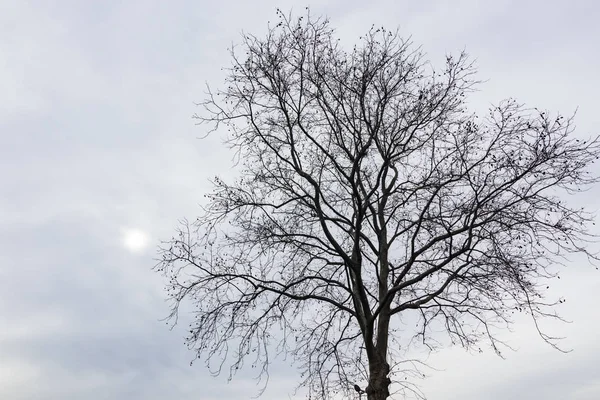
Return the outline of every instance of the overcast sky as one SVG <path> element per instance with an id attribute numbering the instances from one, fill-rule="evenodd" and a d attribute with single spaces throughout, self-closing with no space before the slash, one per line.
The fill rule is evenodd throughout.
<path id="1" fill-rule="evenodd" d="M 327 14 L 349 44 L 374 24 L 400 28 L 405 36 L 411 35 L 435 61 L 464 48 L 479 62 L 480 78 L 488 80 L 473 98 L 475 109 L 511 96 L 526 104 L 569 114 L 578 107 L 578 134 L 585 137 L 599 132 L 598 93 L 600 86 L 600 4 L 596 1 L 391 1 L 337 0 L 306 3 L 285 1 L 150 1 L 70 0 L 48 1 L 0 0 L 0 327 L 0 399 L 222 400 L 251 399 L 258 386 L 245 374 L 228 383 L 224 377 L 212 378 L 200 362 L 190 367 L 193 355 L 183 344 L 183 330 L 170 331 L 161 319 L 169 312 L 163 297 L 161 277 L 151 271 L 157 241 L 169 238 L 181 217 L 195 218 L 209 176 L 229 174 L 232 159 L 216 138 L 197 140 L 205 131 L 193 123 L 194 102 L 202 100 L 205 81 L 217 87 L 222 79 L 220 67 L 229 65 L 227 46 L 238 41 L 241 30 L 263 34 L 268 20 L 275 20 L 275 7 L 301 9 L 310 4 L 313 14 Z M 518 351 L 501 360 L 490 352 L 473 356 L 452 348 L 431 356 L 429 362 L 438 369 L 420 384 L 430 400 L 508 400 L 513 399 L 600 400 L 600 317 L 600 273 L 581 259 L 574 259 L 551 292 L 567 297 L 560 313 L 573 323 L 551 327 L 553 333 L 567 336 L 562 345 L 574 351 L 563 355 L 541 342 L 528 320 L 515 326 L 515 332 L 507 337 Z M 297 381 L 295 369 L 282 367 L 273 372 L 264 399 L 288 399 Z M 600 187 L 572 201 L 598 210 Z"/>

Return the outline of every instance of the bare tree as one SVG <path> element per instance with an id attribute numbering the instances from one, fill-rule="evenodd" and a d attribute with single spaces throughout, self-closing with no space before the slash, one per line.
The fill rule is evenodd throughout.
<path id="1" fill-rule="evenodd" d="M 553 116 L 508 100 L 491 109 L 484 119 L 466 111 L 465 95 L 475 88 L 474 67 L 465 54 L 447 57 L 443 70 L 433 70 L 418 48 L 388 30 L 372 28 L 350 52 L 344 52 L 327 20 L 306 15 L 295 20 L 279 12 L 279 23 L 263 38 L 244 34 L 242 54 L 234 48 L 224 90 L 209 91 L 198 121 L 229 131 L 227 142 L 240 158 L 240 178 L 230 183 L 216 177 L 203 214 L 192 223 L 184 222 L 178 236 L 165 243 L 157 269 L 167 274 L 175 319 L 181 302 L 191 300 L 197 309 L 187 341 L 217 374 L 227 362 L 232 374 L 247 361 L 266 375 L 273 351 L 293 356 L 302 373 L 300 382 L 314 398 L 330 398 L 340 392 L 355 396 L 364 390 L 354 384 L 364 382 L 368 400 L 384 400 L 390 395 L 390 384 L 406 381 L 396 373 L 404 361 L 395 340 L 409 335 L 432 347 L 431 326 L 441 326 L 452 342 L 470 349 L 484 339 L 499 353 L 498 331 L 510 326 L 515 309 L 529 313 L 536 325 L 542 317 L 559 318 L 554 309 L 557 302 L 544 299 L 547 278 L 552 278 L 571 252 L 596 257 L 584 246 L 594 238 L 587 229 L 593 215 L 565 203 L 559 195 L 583 190 L 599 180 L 587 171 L 600 154 L 599 138 L 586 141 L 574 139 L 572 118 Z M 414 331 L 399 322 L 408 315 L 416 321 Z M 542 339 L 555 346 L 555 339 L 538 328 Z M 415 388 L 407 384 L 393 387 L 410 390 Z"/>

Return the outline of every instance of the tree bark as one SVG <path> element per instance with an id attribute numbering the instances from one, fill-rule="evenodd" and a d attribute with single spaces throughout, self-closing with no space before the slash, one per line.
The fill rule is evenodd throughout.
<path id="1" fill-rule="evenodd" d="M 386 400 L 389 396 L 389 386 L 391 382 L 390 378 L 388 376 L 390 369 L 389 365 L 387 362 L 385 355 L 378 354 L 375 360 L 371 361 L 369 365 L 369 382 L 365 391 L 367 395 L 367 400 Z"/>

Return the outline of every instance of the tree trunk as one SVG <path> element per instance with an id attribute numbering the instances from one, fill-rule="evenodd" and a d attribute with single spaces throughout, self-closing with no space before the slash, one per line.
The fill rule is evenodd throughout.
<path id="1" fill-rule="evenodd" d="M 378 354 L 377 359 L 370 362 L 369 369 L 369 382 L 365 391 L 367 395 L 367 400 L 386 400 L 389 396 L 389 386 L 391 382 L 388 376 L 390 368 L 386 360 L 386 356 Z"/>

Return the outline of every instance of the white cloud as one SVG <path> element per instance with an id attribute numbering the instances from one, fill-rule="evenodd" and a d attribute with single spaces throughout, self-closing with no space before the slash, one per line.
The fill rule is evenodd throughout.
<path id="1" fill-rule="evenodd" d="M 292 2 L 186 1 L 88 2 L 67 1 L 60 4 L 20 1 L 4 6 L 0 19 L 0 130 L 3 144 L 0 148 L 0 311 L 0 398 L 21 399 L 85 398 L 89 399 L 250 398 L 255 383 L 243 376 L 228 385 L 223 378 L 213 379 L 201 366 L 185 367 L 194 356 L 182 345 L 183 330 L 172 332 L 156 321 L 168 312 L 159 288 L 160 278 L 151 272 L 151 248 L 159 238 L 169 238 L 179 218 L 196 216 L 209 176 L 230 174 L 231 154 L 224 150 L 217 135 L 202 141 L 195 139 L 205 132 L 189 118 L 196 110 L 192 102 L 202 100 L 205 80 L 218 87 L 223 77 L 219 67 L 229 65 L 227 49 L 242 31 L 265 32 L 267 20 L 273 20 L 275 7 L 303 9 Z M 312 13 L 327 12 L 348 43 L 375 23 L 400 27 L 436 61 L 446 52 L 465 48 L 479 61 L 482 79 L 490 79 L 473 99 L 476 108 L 512 95 L 532 105 L 570 112 L 579 105 L 577 123 L 583 135 L 597 131 L 596 104 L 600 58 L 594 50 L 600 29 L 593 19 L 596 2 L 563 3 L 498 1 L 491 4 L 473 1 L 446 2 L 334 1 L 314 3 Z M 503 361 L 487 354 L 469 357 L 459 349 L 444 350 L 431 358 L 443 370 L 421 384 L 431 399 L 511 398 L 510 387 L 521 389 L 518 398 L 537 398 L 544 385 L 553 389 L 545 398 L 588 400 L 598 398 L 599 380 L 592 374 L 600 349 L 596 343 L 599 322 L 590 316 L 599 305 L 600 275 L 575 259 L 555 292 L 567 297 L 563 315 L 574 323 L 554 328 L 568 336 L 567 346 L 576 350 L 565 357 L 543 345 L 528 323 L 518 324 L 510 342 L 521 349 Z M 284 399 L 296 380 L 294 370 L 274 370 L 265 399 Z M 598 188 L 576 200 L 595 207 Z M 134 257 L 122 251 L 123 245 L 143 251 Z M 123 223 L 133 230 L 119 237 Z"/>

